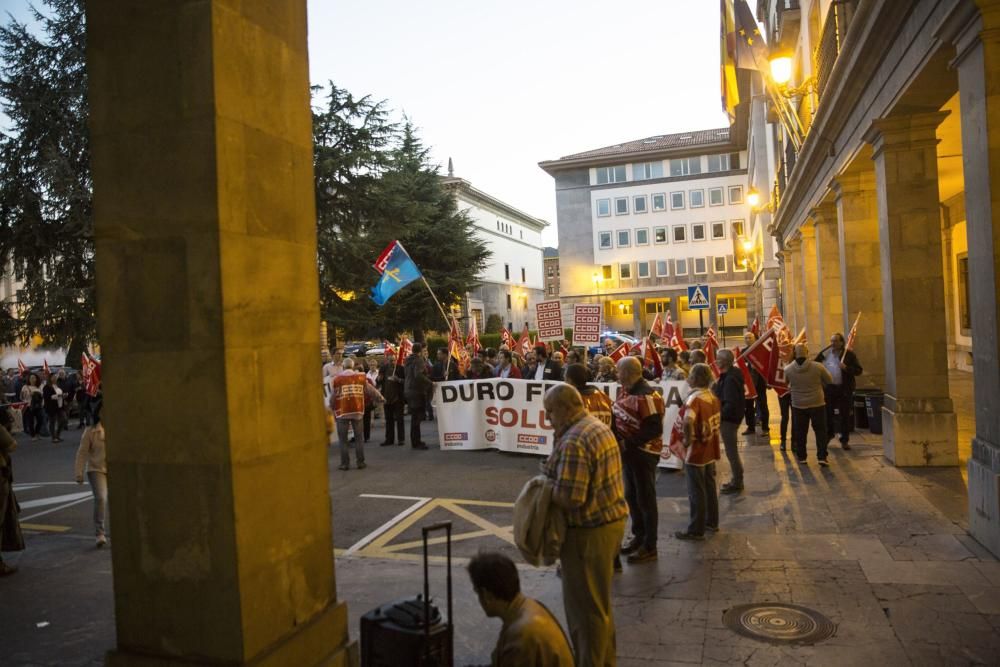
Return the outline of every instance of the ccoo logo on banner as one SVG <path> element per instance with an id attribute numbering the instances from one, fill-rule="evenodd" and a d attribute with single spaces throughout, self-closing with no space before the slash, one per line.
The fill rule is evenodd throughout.
<path id="1" fill-rule="evenodd" d="M 494 448 L 503 451 L 524 452 L 542 455 L 551 454 L 553 443 L 553 430 L 546 418 L 543 401 L 546 390 L 559 383 L 512 379 L 492 378 L 483 380 L 464 380 L 438 383 L 435 389 L 434 404 L 442 450 L 477 450 Z M 661 389 L 666 409 L 664 420 L 664 446 L 660 466 L 678 469 L 682 467 L 681 461 L 667 450 L 666 441 L 680 408 L 691 389 L 685 381 L 664 381 L 654 385 Z M 621 386 L 614 383 L 593 383 L 614 401 Z"/>

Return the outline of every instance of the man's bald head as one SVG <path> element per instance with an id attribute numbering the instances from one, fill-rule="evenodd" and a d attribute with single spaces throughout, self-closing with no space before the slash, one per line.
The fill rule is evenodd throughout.
<path id="1" fill-rule="evenodd" d="M 544 405 L 548 419 L 555 430 L 559 431 L 573 422 L 576 417 L 585 410 L 582 398 L 578 390 L 569 384 L 559 384 L 548 390 L 544 398 Z"/>
<path id="2" fill-rule="evenodd" d="M 642 366 L 638 358 L 629 356 L 618 361 L 617 368 L 618 378 L 621 385 L 625 387 L 630 387 L 642 378 Z"/>

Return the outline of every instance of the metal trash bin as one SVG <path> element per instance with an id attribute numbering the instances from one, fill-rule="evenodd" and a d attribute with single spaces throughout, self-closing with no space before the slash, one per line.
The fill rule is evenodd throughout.
<path id="1" fill-rule="evenodd" d="M 869 423 L 866 402 L 866 397 L 869 393 L 868 389 L 854 392 L 853 399 L 853 407 L 855 419 L 855 429 L 869 429 Z"/>
<path id="2" fill-rule="evenodd" d="M 866 395 L 865 399 L 867 416 L 869 423 L 869 429 L 872 434 L 883 434 L 882 411 L 884 396 L 882 392 L 873 392 Z"/>

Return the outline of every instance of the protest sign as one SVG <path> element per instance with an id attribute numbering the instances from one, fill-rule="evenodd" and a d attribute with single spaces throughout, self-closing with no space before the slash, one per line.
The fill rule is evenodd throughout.
<path id="1" fill-rule="evenodd" d="M 602 305 L 576 304 L 574 308 L 573 335 L 573 346 L 579 346 L 600 345 Z"/>
<path id="2" fill-rule="evenodd" d="M 562 321 L 561 304 L 559 300 L 540 302 L 536 304 L 537 324 L 538 333 L 537 338 L 542 341 L 562 340 L 564 337 L 564 329 Z"/>

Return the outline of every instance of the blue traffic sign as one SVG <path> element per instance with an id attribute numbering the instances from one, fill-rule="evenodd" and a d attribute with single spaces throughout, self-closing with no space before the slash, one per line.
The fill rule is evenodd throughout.
<path id="1" fill-rule="evenodd" d="M 710 310 L 709 287 L 700 285 L 688 286 L 688 308 L 691 310 Z"/>
<path id="2" fill-rule="evenodd" d="M 719 315 L 724 315 L 728 313 L 728 304 L 725 302 L 720 302 L 717 306 L 717 311 Z"/>

